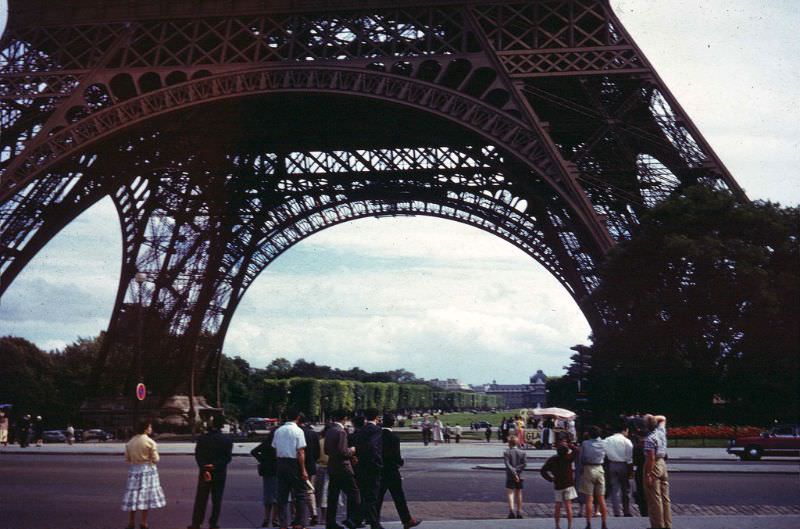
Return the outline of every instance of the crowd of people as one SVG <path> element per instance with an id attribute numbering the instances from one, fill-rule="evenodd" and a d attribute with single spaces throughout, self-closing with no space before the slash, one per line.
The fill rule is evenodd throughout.
<path id="1" fill-rule="evenodd" d="M 19 442 L 20 447 L 26 448 L 33 442 L 37 446 L 42 446 L 44 441 L 44 423 L 42 417 L 38 415 L 33 417 L 29 414 L 22 415 L 17 421 L 12 422 L 5 411 L 0 410 L 0 444 L 7 447 L 9 443 Z"/>
<path id="2" fill-rule="evenodd" d="M 603 529 L 607 528 L 608 515 L 606 501 L 610 499 L 615 516 L 631 517 L 631 495 L 641 514 L 649 517 L 651 529 L 671 528 L 671 507 L 669 491 L 669 478 L 666 464 L 667 454 L 666 417 L 648 414 L 622 418 L 612 432 L 604 437 L 599 427 L 591 426 L 584 431 L 580 442 L 568 433 L 555 440 L 556 454 L 547 460 L 540 471 L 542 477 L 553 484 L 555 497 L 554 516 L 556 529 L 560 529 L 562 508 L 565 514 L 568 529 L 573 527 L 573 499 L 578 501 L 585 516 L 587 529 L 591 529 L 593 519 L 599 515 Z M 522 506 L 523 472 L 526 467 L 526 453 L 520 449 L 517 433 L 510 433 L 506 439 L 508 446 L 503 455 L 506 472 L 506 487 L 509 509 L 508 518 L 522 518 Z M 632 495 L 631 480 L 636 486 Z"/>
<path id="3" fill-rule="evenodd" d="M 345 428 L 349 418 L 347 412 L 336 412 L 319 435 L 300 411 L 290 411 L 284 424 L 271 430 L 266 439 L 250 452 L 258 462 L 258 472 L 262 479 L 262 497 L 265 511 L 262 527 L 301 528 L 316 525 L 322 520 L 326 529 L 351 529 L 368 526 L 372 529 L 381 529 L 380 515 L 386 492 L 391 495 L 404 529 L 415 527 L 422 522 L 411 515 L 404 493 L 400 471 L 404 463 L 400 449 L 400 440 L 392 430 L 396 416 L 386 413 L 381 418 L 376 410 L 367 410 L 364 415 L 352 418 L 352 430 Z M 159 460 L 157 445 L 150 437 L 152 425 L 147 421 L 138 428 L 137 433 L 125 446 L 125 457 L 130 467 L 121 509 L 129 512 L 128 529 L 134 529 L 136 512 L 140 513 L 140 529 L 148 529 L 148 511 L 166 505 L 156 466 Z M 209 495 L 212 507 L 208 522 L 210 529 L 218 528 L 226 477 L 226 469 L 231 460 L 233 446 L 229 437 L 222 434 L 213 418 L 207 422 L 206 433 L 197 440 L 195 457 L 198 468 L 198 480 L 190 529 L 199 529 L 204 521 Z M 340 495 L 346 497 L 346 511 L 341 525 L 336 521 L 341 500 Z"/>
<path id="4" fill-rule="evenodd" d="M 503 417 L 497 429 L 497 439 L 506 444 L 510 436 L 515 436 L 519 448 L 536 448 L 549 449 L 554 446 L 560 433 L 566 433 L 573 440 L 576 436 L 575 423 L 574 419 L 563 419 L 549 416 L 541 417 L 530 416 L 526 418 L 518 415 L 509 417 Z M 490 424 L 485 426 L 485 441 L 490 442 L 492 438 L 492 429 Z M 473 423 L 472 429 L 479 430 L 479 423 Z"/>
<path id="5" fill-rule="evenodd" d="M 397 418 L 389 412 L 380 417 L 376 409 L 350 419 L 347 412 L 335 412 L 319 434 L 299 411 L 290 411 L 284 424 L 273 428 L 262 442 L 251 451 L 261 477 L 264 514 L 262 526 L 300 529 L 323 522 L 326 529 L 381 528 L 381 510 L 387 491 L 391 495 L 404 529 L 417 526 L 422 522 L 410 514 L 399 469 L 403 466 L 399 437 L 391 430 Z M 568 529 L 573 527 L 573 501 L 577 500 L 586 519 L 586 528 L 591 529 L 593 520 L 599 516 L 603 529 L 607 528 L 608 518 L 607 499 L 611 504 L 615 516 L 632 516 L 631 497 L 643 516 L 649 516 L 651 529 L 671 528 L 669 480 L 666 464 L 666 418 L 657 414 L 621 418 L 617 426 L 606 432 L 595 426 L 586 427 L 579 440 L 568 429 L 560 429 L 552 441 L 557 453 L 546 461 L 540 471 L 542 477 L 553 484 L 555 528 L 560 529 L 563 510 Z M 129 512 L 128 529 L 135 528 L 135 514 L 140 513 L 140 529 L 148 529 L 147 512 L 167 505 L 156 467 L 159 460 L 157 445 L 151 438 L 152 425 L 145 421 L 125 447 L 125 457 L 130 467 L 121 509 Z M 198 479 L 190 529 L 201 529 L 210 497 L 212 507 L 208 522 L 211 529 L 218 527 L 226 479 L 226 469 L 231 460 L 233 444 L 229 436 L 223 435 L 212 417 L 195 447 Z M 509 509 L 508 518 L 522 518 L 524 513 L 522 495 L 527 457 L 520 444 L 526 426 L 516 423 L 503 434 L 508 447 L 503 453 L 506 475 L 505 485 Z M 437 442 L 436 419 L 431 424 L 433 442 Z M 339 507 L 345 507 L 340 525 Z"/>
<path id="6" fill-rule="evenodd" d="M 463 427 L 459 425 L 452 426 L 448 424 L 444 424 L 440 419 L 438 415 L 434 415 L 432 419 L 427 415 L 421 420 L 420 427 L 423 443 L 426 447 L 431 443 L 438 446 L 440 443 L 449 444 L 454 439 L 456 443 L 460 443 L 463 432 Z"/>

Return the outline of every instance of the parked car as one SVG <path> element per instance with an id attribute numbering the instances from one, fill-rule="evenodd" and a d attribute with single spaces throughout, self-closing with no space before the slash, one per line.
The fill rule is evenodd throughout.
<path id="1" fill-rule="evenodd" d="M 46 430 L 42 432 L 42 440 L 46 443 L 65 443 L 67 439 L 63 432 L 59 430 Z"/>
<path id="2" fill-rule="evenodd" d="M 103 442 L 114 439 L 114 435 L 109 432 L 105 431 L 101 429 L 91 429 L 89 430 L 84 430 L 82 433 L 82 440 L 83 442 L 94 440 L 98 441 Z"/>
<path id="3" fill-rule="evenodd" d="M 493 426 L 488 421 L 482 420 L 484 421 L 478 421 L 476 424 L 478 428 L 479 429 L 483 429 Z"/>
<path id="4" fill-rule="evenodd" d="M 758 436 L 742 436 L 730 441 L 727 452 L 736 455 L 743 460 L 758 460 L 763 456 L 779 456 L 790 457 L 800 455 L 800 425 L 778 424 Z"/>
<path id="5" fill-rule="evenodd" d="M 251 417 L 246 420 L 244 424 L 244 430 L 248 437 L 259 435 L 264 435 L 268 434 L 271 428 L 279 424 L 279 420 L 275 418 L 269 418 Z"/>

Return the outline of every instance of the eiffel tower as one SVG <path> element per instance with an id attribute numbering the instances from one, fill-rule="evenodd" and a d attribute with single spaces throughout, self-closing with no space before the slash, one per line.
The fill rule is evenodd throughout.
<path id="1" fill-rule="evenodd" d="M 519 247 L 553 274 L 578 303 L 594 327 L 603 323 L 585 298 L 598 284 L 596 271 L 610 247 L 629 236 L 641 213 L 682 187 L 700 183 L 746 197 L 610 8 L 607 0 L 480 1 L 476 0 L 10 0 L 8 25 L 0 46 L 0 293 L 62 228 L 103 197 L 111 197 L 118 212 L 124 248 L 117 298 L 95 375 L 100 376 L 112 350 L 140 351 L 149 367 L 144 375 L 162 395 L 190 384 L 186 373 L 213 374 L 235 309 L 257 276 L 284 251 L 323 228 L 366 216 L 425 215 L 453 220 L 488 231 Z M 137 345 L 136 319 L 144 330 Z"/>

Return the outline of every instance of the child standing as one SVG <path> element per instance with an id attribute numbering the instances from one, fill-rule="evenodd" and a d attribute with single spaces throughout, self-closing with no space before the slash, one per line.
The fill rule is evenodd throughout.
<path id="1" fill-rule="evenodd" d="M 574 454 L 566 444 L 559 444 L 557 448 L 557 455 L 550 457 L 545 463 L 540 472 L 543 477 L 554 484 L 555 494 L 555 499 L 554 516 L 556 529 L 560 529 L 560 514 L 561 506 L 563 503 L 566 513 L 568 529 L 572 529 L 573 514 L 571 501 L 577 497 L 577 493 L 574 486 L 575 485 L 572 466 Z"/>
<path id="2" fill-rule="evenodd" d="M 508 436 L 508 449 L 504 451 L 504 461 L 507 475 L 506 484 L 509 512 L 507 518 L 522 518 L 522 497 L 523 481 L 521 474 L 526 466 L 526 453 L 517 447 L 517 438 L 513 435 Z"/>

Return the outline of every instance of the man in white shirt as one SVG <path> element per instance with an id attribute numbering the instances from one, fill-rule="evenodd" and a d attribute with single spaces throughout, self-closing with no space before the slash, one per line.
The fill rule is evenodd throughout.
<path id="1" fill-rule="evenodd" d="M 613 507 L 614 515 L 618 517 L 624 513 L 625 518 L 632 516 L 630 510 L 630 481 L 633 469 L 633 445 L 628 436 L 628 426 L 621 422 L 615 433 L 604 440 L 606 454 L 609 464 L 609 476 L 608 480 L 611 500 Z M 620 507 L 620 496 L 622 500 L 622 511 Z"/>
<path id="2" fill-rule="evenodd" d="M 307 487 L 306 483 L 309 478 L 305 466 L 305 450 L 306 444 L 304 432 L 299 426 L 305 418 L 300 411 L 295 409 L 287 413 L 287 422 L 275 431 L 272 446 L 276 450 L 277 462 L 277 477 L 278 481 L 277 502 L 279 506 L 279 513 L 280 527 L 284 529 L 290 527 L 289 498 L 290 491 L 296 508 L 298 527 L 303 528 L 307 526 L 308 520 Z"/>

